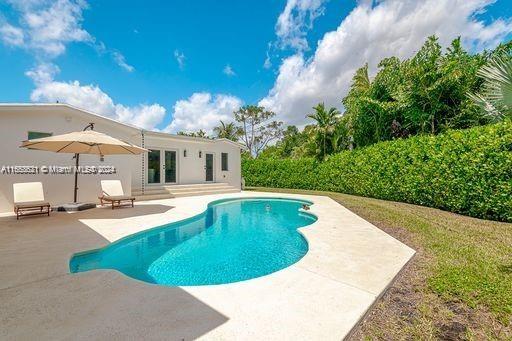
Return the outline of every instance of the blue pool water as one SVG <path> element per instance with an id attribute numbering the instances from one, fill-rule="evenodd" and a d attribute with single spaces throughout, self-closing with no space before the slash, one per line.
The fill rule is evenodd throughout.
<path id="1" fill-rule="evenodd" d="M 70 272 L 79 272 L 97 269 L 115 269 L 133 278 L 151 283 L 174 286 L 221 284 L 245 280 L 269 274 L 289 266 L 304 256 L 308 249 L 307 242 L 296 228 L 312 224 L 317 219 L 313 215 L 299 211 L 303 204 L 312 203 L 299 200 L 258 198 L 254 199 L 230 199 L 212 202 L 204 213 L 188 219 L 141 232 L 117 241 L 104 248 L 74 255 L 70 262 Z"/>

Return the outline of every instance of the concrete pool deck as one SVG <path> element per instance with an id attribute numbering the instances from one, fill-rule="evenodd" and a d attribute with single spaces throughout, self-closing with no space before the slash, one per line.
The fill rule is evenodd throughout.
<path id="1" fill-rule="evenodd" d="M 414 251 L 328 197 L 264 192 L 247 192 L 157 200 L 137 203 L 135 207 L 115 210 L 101 208 L 75 213 L 53 213 L 51 217 L 26 218 L 18 221 L 12 216 L 0 218 L 0 339 L 151 339 L 184 340 L 202 338 L 211 340 L 240 339 L 340 340 L 346 337 L 413 255 Z M 129 234 L 201 213 L 212 200 L 233 197 L 286 197 L 306 199 L 314 202 L 310 212 L 320 218 L 314 223 L 300 230 L 309 242 L 309 251 L 300 261 L 287 268 L 266 276 L 241 282 L 221 285 L 192 287 L 164 287 L 134 280 L 115 271 L 103 270 L 69 274 L 68 262 L 73 253 L 104 246 Z"/>

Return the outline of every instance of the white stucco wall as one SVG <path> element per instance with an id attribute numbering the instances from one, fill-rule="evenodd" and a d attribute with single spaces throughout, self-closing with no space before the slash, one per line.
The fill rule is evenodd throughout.
<path id="1" fill-rule="evenodd" d="M 177 184 L 193 184 L 206 183 L 205 166 L 206 159 L 205 154 L 211 152 L 214 156 L 214 182 L 220 182 L 227 183 L 237 188 L 241 188 L 241 170 L 240 149 L 241 148 L 228 142 L 218 141 L 204 141 L 191 139 L 185 140 L 171 136 L 164 136 L 160 134 L 153 134 L 150 132 L 145 132 L 145 148 L 155 150 L 175 150 L 177 153 Z M 133 180 L 132 184 L 133 188 L 141 188 L 142 170 L 141 166 L 133 168 Z M 222 171 L 221 166 L 221 153 L 228 153 L 228 171 Z M 146 186 L 152 186 L 147 183 L 147 174 L 144 178 Z M 187 157 L 183 156 L 185 148 L 187 151 Z M 199 157 L 199 151 L 202 151 L 202 158 Z M 154 186 L 165 185 L 163 182 Z"/>
<path id="2" fill-rule="evenodd" d="M 19 148 L 22 141 L 27 139 L 29 131 L 53 133 L 55 135 L 81 130 L 91 122 L 95 123 L 95 130 L 141 146 L 141 130 L 93 115 L 66 105 L 0 105 L 0 166 L 74 166 L 73 154 L 63 154 Z M 205 183 L 205 153 L 214 153 L 214 182 L 224 182 L 240 189 L 241 176 L 240 147 L 229 142 L 221 141 L 209 141 L 197 139 L 188 139 L 171 135 L 145 132 L 145 147 L 149 149 L 170 150 L 177 150 L 177 184 L 190 184 Z M 97 196 L 101 193 L 100 179 L 117 179 L 121 180 L 125 193 L 130 194 L 132 189 L 140 189 L 143 181 L 147 184 L 147 178 L 142 161 L 147 165 L 147 155 L 119 155 L 105 156 L 104 162 L 100 162 L 98 155 L 80 155 L 80 165 L 111 165 L 116 167 L 117 175 L 78 175 L 78 200 L 84 202 L 98 202 Z M 13 207 L 13 195 L 12 184 L 18 182 L 42 181 L 46 200 L 53 205 L 73 202 L 74 175 L 24 175 L 0 174 L 0 212 L 11 211 Z M 229 164 L 228 171 L 221 171 L 221 152 L 228 152 Z M 183 156 L 183 149 L 187 149 L 187 157 Z M 202 151 L 202 158 L 199 158 L 199 151 Z"/>
<path id="3" fill-rule="evenodd" d="M 51 152 L 31 150 L 19 147 L 22 141 L 27 139 L 29 131 L 53 133 L 55 135 L 81 130 L 90 122 L 95 122 L 95 130 L 128 141 L 136 131 L 126 129 L 102 119 L 87 117 L 87 115 L 77 115 L 72 109 L 64 107 L 39 108 L 35 111 L 25 107 L 14 109 L 0 107 L 0 166 L 14 166 L 18 165 L 39 166 L 74 166 L 73 154 L 60 154 Z M 73 202 L 74 175 L 43 175 L 26 175 L 0 174 L 0 212 L 11 211 L 13 207 L 13 193 L 12 184 L 18 182 L 42 181 L 46 199 L 53 205 Z M 111 175 L 78 175 L 78 201 L 97 202 L 97 197 L 101 193 L 100 184 L 100 179 L 120 179 L 124 189 L 127 193 L 131 193 L 131 173 L 133 158 L 137 159 L 139 157 L 126 155 L 105 156 L 104 162 L 100 162 L 98 155 L 80 155 L 80 165 L 111 165 L 116 167 L 117 174 Z"/>

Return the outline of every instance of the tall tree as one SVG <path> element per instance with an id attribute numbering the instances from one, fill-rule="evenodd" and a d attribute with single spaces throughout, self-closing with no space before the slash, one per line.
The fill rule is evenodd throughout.
<path id="1" fill-rule="evenodd" d="M 370 89 L 371 83 L 368 72 L 368 63 L 366 63 L 366 64 L 355 72 L 353 79 L 352 87 L 357 91 L 360 93 L 364 93 Z"/>
<path id="2" fill-rule="evenodd" d="M 290 156 L 293 158 L 310 157 L 317 155 L 317 143 L 316 134 L 317 136 L 316 127 L 313 123 L 305 126 L 303 130 L 300 132 L 301 136 L 300 144 L 293 148 Z"/>
<path id="3" fill-rule="evenodd" d="M 233 122 L 227 123 L 227 124 L 221 120 L 219 126 L 215 127 L 214 128 L 213 130 L 217 137 L 220 138 L 225 138 L 234 141 L 238 141 L 242 133 L 240 127 L 236 126 Z"/>
<path id="4" fill-rule="evenodd" d="M 210 138 L 207 134 L 203 129 L 198 130 L 200 131 L 194 132 L 187 132 L 181 131 L 177 132 L 177 135 L 187 136 L 192 137 L 196 137 L 210 139 Z"/>
<path id="5" fill-rule="evenodd" d="M 460 39 L 455 39 L 444 52 L 435 36 L 431 36 L 413 58 L 402 61 L 395 57 L 383 59 L 378 65 L 378 72 L 372 80 L 368 77 L 368 68 L 366 64 L 355 73 L 349 93 L 343 100 L 346 111 L 345 115 L 349 117 L 353 129 L 352 133 L 356 146 L 363 146 L 390 139 L 424 133 L 436 134 L 450 128 L 460 129 L 489 122 L 472 101 L 468 99 L 467 93 L 479 89 L 481 82 L 475 74 L 486 58 L 487 53 L 472 55 L 464 51 Z"/>
<path id="6" fill-rule="evenodd" d="M 280 157 L 290 157 L 294 149 L 295 148 L 305 143 L 308 136 L 305 132 L 300 132 L 298 128 L 294 125 L 290 125 L 285 129 L 283 133 L 283 138 L 276 144 L 279 148 L 280 153 Z"/>
<path id="7" fill-rule="evenodd" d="M 323 160 L 327 154 L 327 143 L 330 136 L 334 130 L 340 113 L 337 109 L 333 107 L 326 109 L 324 103 L 320 103 L 314 107 L 313 106 L 314 112 L 306 116 L 316 121 L 317 126 L 316 128 L 319 138 L 321 142 L 319 145 L 319 151 L 318 155 L 322 157 Z"/>
<path id="8" fill-rule="evenodd" d="M 350 118 L 349 116 L 343 115 L 336 124 L 331 137 L 332 151 L 333 153 L 337 153 L 343 150 L 350 149 L 351 147 L 350 122 L 349 123 Z"/>
<path id="9" fill-rule="evenodd" d="M 210 138 L 206 135 L 208 134 L 202 129 L 200 129 L 200 130 L 196 132 L 196 137 L 205 138 Z"/>
<path id="10" fill-rule="evenodd" d="M 235 119 L 241 126 L 242 135 L 241 139 L 253 157 L 257 157 L 259 154 L 269 143 L 278 139 L 282 136 L 282 127 L 283 123 L 271 119 L 275 116 L 274 112 L 266 110 L 264 107 L 252 105 L 248 105 L 240 108 L 234 113 Z"/>

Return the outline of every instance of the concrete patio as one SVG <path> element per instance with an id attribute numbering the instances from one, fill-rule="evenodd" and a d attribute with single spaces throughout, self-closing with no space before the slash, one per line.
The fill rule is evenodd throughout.
<path id="1" fill-rule="evenodd" d="M 235 193 L 138 202 L 135 207 L 113 210 L 100 208 L 76 213 L 53 213 L 51 217 L 34 217 L 18 221 L 12 216 L 0 217 L 0 339 L 141 339 L 189 340 L 194 339 L 299 339 L 338 340 L 346 337 L 413 255 L 414 251 L 327 197 L 270 193 L 243 192 Z M 73 253 L 100 247 L 135 232 L 192 216 L 202 212 L 210 201 L 230 197 L 293 197 L 314 201 L 311 212 L 319 217 L 317 222 L 301 229 L 309 244 L 309 252 L 296 264 L 267 276 L 231 284 L 194 287 L 163 287 L 131 279 L 115 271 L 93 271 L 76 274 L 69 274 L 68 262 Z"/>

